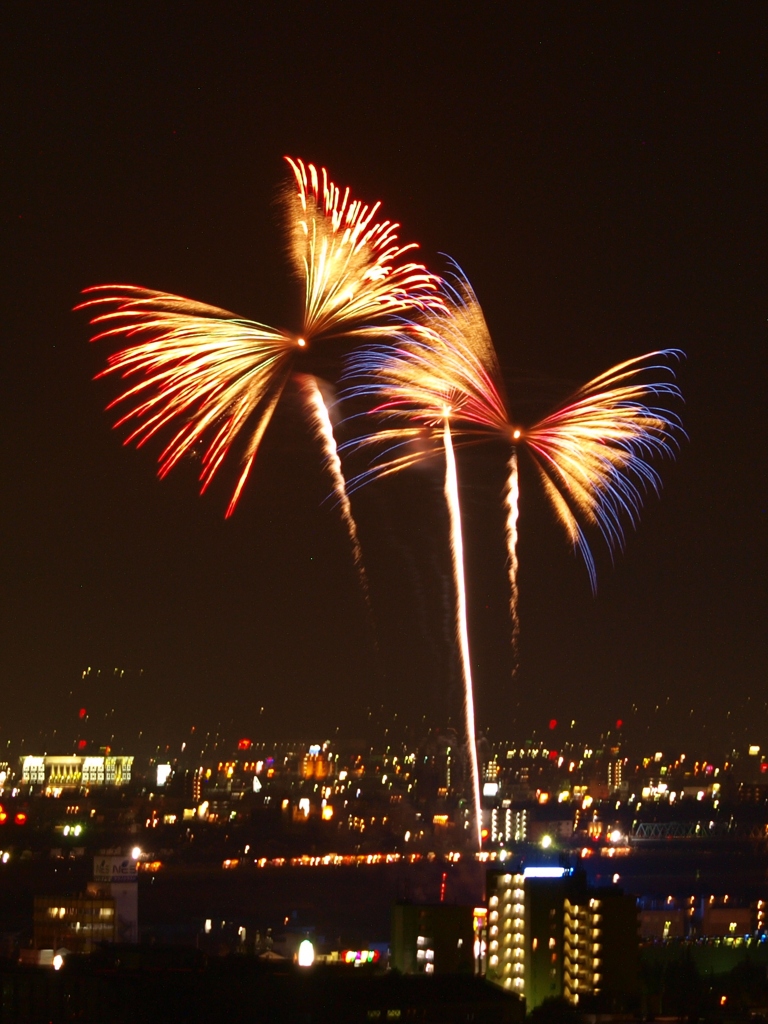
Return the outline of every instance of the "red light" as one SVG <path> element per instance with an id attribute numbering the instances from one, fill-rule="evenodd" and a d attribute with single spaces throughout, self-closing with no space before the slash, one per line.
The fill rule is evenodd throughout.
<path id="1" fill-rule="evenodd" d="M 18 825 L 24 825 L 27 821 L 27 814 L 24 812 L 18 812 L 15 816 L 15 823 Z"/>
<path id="2" fill-rule="evenodd" d="M 558 751 L 554 750 L 550 751 L 548 756 L 550 761 L 556 761 L 558 758 Z"/>
<path id="3" fill-rule="evenodd" d="M 621 729 L 623 725 L 623 720 L 621 719 L 617 719 L 616 723 L 616 727 L 617 729 Z"/>
<path id="4" fill-rule="evenodd" d="M 550 730 L 554 730 L 557 726 L 557 720 L 553 718 L 549 722 L 549 728 Z"/>
<path id="5" fill-rule="evenodd" d="M 238 745 L 238 750 L 246 750 L 250 748 L 252 744 L 251 739 L 244 738 L 239 740 Z"/>
<path id="6" fill-rule="evenodd" d="M 0 811 L 0 824 L 4 824 L 6 821 L 8 816 L 6 812 L 3 810 L 4 811 Z"/>
<path id="7" fill-rule="evenodd" d="M 87 744 L 87 740 L 81 739 L 78 743 L 78 749 L 82 750 L 86 748 Z"/>
<path id="8" fill-rule="evenodd" d="M 487 839 L 489 832 L 487 831 L 489 830 L 485 828 L 481 830 L 481 840 L 483 840 Z"/>
<path id="9" fill-rule="evenodd" d="M 87 709 L 84 707 L 80 708 L 80 709 L 78 714 L 80 719 L 82 719 L 86 718 L 87 714 Z"/>

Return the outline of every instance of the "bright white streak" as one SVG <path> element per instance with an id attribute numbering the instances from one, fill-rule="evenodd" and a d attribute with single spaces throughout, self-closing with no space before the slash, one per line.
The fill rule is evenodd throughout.
<path id="1" fill-rule="evenodd" d="M 467 622 L 462 530 L 455 457 L 449 423 L 447 417 L 444 422 L 444 444 L 446 460 L 445 495 L 449 512 L 451 545 L 456 595 L 456 628 L 459 645 L 465 694 L 465 712 L 467 743 L 472 775 L 472 788 L 477 848 L 481 848 L 481 812 L 479 770 L 477 758 L 474 703 Z"/>
<path id="2" fill-rule="evenodd" d="M 329 413 L 320 389 L 314 377 L 307 375 L 304 381 L 305 392 L 313 419 L 317 436 L 322 442 L 327 466 L 331 475 L 335 491 L 352 546 L 354 561 L 359 573 L 361 584 L 367 598 L 368 588 L 356 526 L 347 492 L 345 480 Z"/>
<path id="3" fill-rule="evenodd" d="M 519 503 L 519 485 L 517 453 L 513 447 L 508 465 L 509 471 L 505 501 L 507 509 L 506 534 L 508 557 L 508 572 L 510 584 L 510 612 L 512 628 L 512 646 L 514 661 L 512 675 L 516 675 L 518 664 L 518 640 L 520 627 L 518 609 L 518 586 L 517 579 L 519 563 L 517 554 Z"/>

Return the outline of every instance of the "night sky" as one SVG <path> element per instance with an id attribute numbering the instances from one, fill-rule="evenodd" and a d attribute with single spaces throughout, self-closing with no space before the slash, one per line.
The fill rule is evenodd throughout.
<path id="1" fill-rule="evenodd" d="M 502 510 L 505 452 L 490 445 L 460 455 L 478 722 L 494 740 L 540 733 L 553 716 L 586 737 L 611 727 L 618 716 L 639 745 L 717 753 L 733 742 L 768 743 L 766 703 L 765 216 L 766 30 L 763 5 L 305 4 L 86 4 L 10 4 L 2 16 L 2 384 L 3 498 L 0 743 L 58 732 L 62 748 L 79 736 L 76 707 L 89 707 L 88 740 L 135 747 L 137 730 L 157 739 L 219 729 L 231 736 L 360 736 L 394 717 L 410 733 L 461 721 L 446 519 L 439 463 L 361 491 L 353 500 L 370 581 L 372 616 L 368 617 L 326 475 L 295 393 L 285 396 L 233 520 L 223 519 L 238 467 L 232 459 L 202 499 L 192 458 L 159 483 L 154 473 L 161 444 L 126 449 L 104 410 L 118 383 L 93 380 L 111 348 L 90 343 L 86 316 L 72 312 L 82 288 L 103 282 L 135 283 L 190 296 L 270 324 L 298 327 L 301 287 L 288 273 L 277 196 L 286 178 L 285 153 L 316 162 L 365 200 L 379 200 L 434 269 L 448 252 L 467 272 L 484 307 L 519 420 L 532 423 L 596 373 L 651 348 L 680 347 L 688 440 L 676 462 L 661 466 L 665 486 L 613 564 L 600 539 L 590 534 L 598 565 L 598 596 L 543 498 L 532 465 L 522 465 L 520 667 L 512 680 Z M 318 369 L 332 380 L 339 364 L 328 357 Z"/>

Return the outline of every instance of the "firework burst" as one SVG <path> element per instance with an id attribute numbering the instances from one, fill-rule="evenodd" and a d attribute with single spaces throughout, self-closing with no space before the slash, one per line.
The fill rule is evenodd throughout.
<path id="1" fill-rule="evenodd" d="M 284 196 L 289 219 L 289 250 L 293 266 L 304 278 L 305 290 L 302 334 L 295 334 L 242 318 L 233 313 L 168 293 L 120 284 L 86 289 L 87 300 L 78 308 L 89 308 L 96 331 L 93 339 L 121 339 L 127 346 L 109 357 L 104 375 L 119 375 L 127 387 L 110 406 L 126 409 L 115 425 L 132 427 L 125 443 L 143 444 L 174 423 L 176 427 L 159 456 L 159 476 L 164 477 L 183 457 L 202 447 L 201 491 L 207 488 L 236 441 L 242 444 L 241 469 L 226 515 L 233 512 L 252 467 L 265 430 L 292 372 L 296 356 L 320 336 L 376 334 L 389 314 L 432 309 L 440 305 L 436 279 L 422 265 L 402 260 L 416 246 L 397 244 L 397 223 L 378 219 L 380 203 L 367 206 L 332 184 L 325 170 L 287 157 L 297 187 Z M 337 494 L 343 493 L 342 512 L 349 527 L 351 512 L 338 459 L 328 457 Z M 310 406 L 314 415 L 322 396 L 318 389 Z"/>
<path id="2" fill-rule="evenodd" d="M 444 308 L 429 310 L 416 321 L 405 323 L 392 343 L 365 346 L 350 357 L 348 376 L 353 380 L 350 394 L 375 398 L 375 413 L 394 423 L 355 441 L 355 447 L 380 446 L 371 468 L 357 479 L 356 484 L 400 471 L 421 460 L 442 442 L 446 461 L 446 499 L 449 507 L 456 602 L 456 626 L 464 685 L 467 738 L 472 775 L 476 833 L 480 841 L 479 773 L 476 756 L 474 702 L 469 652 L 459 494 L 453 446 L 499 437 L 511 445 L 505 503 L 513 651 L 516 667 L 519 625 L 517 548 L 519 503 L 518 446 L 530 452 L 553 508 L 585 562 L 593 589 L 596 584 L 594 561 L 578 519 L 598 526 L 611 550 L 623 543 L 623 522 L 636 523 L 646 491 L 659 489 L 660 479 L 648 458 L 674 454 L 683 431 L 676 415 L 647 403 L 655 396 L 680 397 L 667 361 L 678 352 L 655 352 L 622 363 L 585 385 L 565 406 L 528 429 L 516 425 L 510 416 L 497 357 L 478 301 L 467 279 L 456 269 L 453 284 L 443 283 Z"/>
<path id="3" fill-rule="evenodd" d="M 350 356 L 347 376 L 354 382 L 348 394 L 375 398 L 374 413 L 394 423 L 353 441 L 355 447 L 375 446 L 378 450 L 370 469 L 357 478 L 355 485 L 397 472 L 417 462 L 438 445 L 447 409 L 456 445 L 466 445 L 500 437 L 512 447 L 506 498 L 510 571 L 515 573 L 519 492 L 517 449 L 524 448 L 533 458 L 553 508 L 574 545 L 582 553 L 594 588 L 595 574 L 593 558 L 579 520 L 598 527 L 611 551 L 623 545 L 625 522 L 636 526 L 646 493 L 660 490 L 660 478 L 650 459 L 674 455 L 684 434 L 678 415 L 661 405 L 680 398 L 671 363 L 682 354 L 677 350 L 656 351 L 622 362 L 586 384 L 561 408 L 528 428 L 518 424 L 511 416 L 497 357 L 478 301 L 467 279 L 456 267 L 453 284 L 443 283 L 444 308 L 425 313 L 417 320 L 403 324 L 395 341 L 364 346 Z"/>

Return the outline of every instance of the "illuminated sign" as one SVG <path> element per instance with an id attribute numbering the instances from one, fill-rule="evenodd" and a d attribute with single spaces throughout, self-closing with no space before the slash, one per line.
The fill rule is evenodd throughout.
<path id="1" fill-rule="evenodd" d="M 380 958 L 380 952 L 377 950 L 343 950 L 340 957 L 343 962 L 357 966 L 361 964 L 370 963 L 377 963 Z"/>
<path id="2" fill-rule="evenodd" d="M 96 856 L 94 860 L 94 882 L 131 883 L 137 881 L 136 861 L 130 857 L 108 856 Z"/>
<path id="3" fill-rule="evenodd" d="M 562 878 L 571 874 L 573 870 L 569 868 L 550 866 L 541 866 L 539 867 L 525 867 L 523 873 L 524 878 Z"/>

